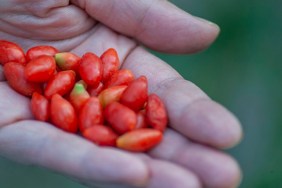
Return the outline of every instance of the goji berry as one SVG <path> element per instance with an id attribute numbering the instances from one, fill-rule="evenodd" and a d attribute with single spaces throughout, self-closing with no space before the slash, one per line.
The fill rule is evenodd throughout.
<path id="1" fill-rule="evenodd" d="M 145 116 L 145 112 L 146 111 L 142 110 L 138 112 L 137 115 L 137 120 L 136 127 L 134 128 L 138 129 L 143 128 L 147 128 L 148 126 L 146 122 Z"/>
<path id="2" fill-rule="evenodd" d="M 47 46 L 35 46 L 29 49 L 28 50 L 26 53 L 27 62 L 29 62 L 29 61 L 34 59 L 42 55 L 46 55 L 51 56 L 53 57 L 57 52 L 58 54 L 58 50 L 54 47 L 46 45 Z"/>
<path id="3" fill-rule="evenodd" d="M 106 107 L 104 110 L 104 117 L 105 119 L 109 124 L 118 134 L 122 134 L 132 130 L 135 129 L 137 120 L 137 117 L 134 111 L 127 107 L 117 102 L 114 102 L 110 104 L 106 106 Z"/>
<path id="4" fill-rule="evenodd" d="M 49 101 L 42 95 L 36 92 L 34 92 L 31 99 L 31 110 L 35 118 L 36 119 L 42 121 L 48 121 L 49 117 Z"/>
<path id="5" fill-rule="evenodd" d="M 79 114 L 79 130 L 82 132 L 86 129 L 94 125 L 99 124 L 103 124 L 103 112 L 102 107 L 98 98 L 96 97 L 90 97 L 82 107 Z"/>
<path id="6" fill-rule="evenodd" d="M 50 79 L 47 84 L 45 88 L 44 94 L 48 99 L 51 98 L 52 95 L 57 94 L 64 95 L 71 91 L 75 83 L 75 72 L 71 70 L 65 70 L 67 71 L 63 71 L 59 72 Z"/>
<path id="7" fill-rule="evenodd" d="M 162 140 L 162 132 L 161 132 L 158 130 L 146 128 L 144 129 L 136 129 L 132 131 L 126 133 L 120 136 L 117 140 L 117 147 L 123 149 L 136 152 L 143 152 L 153 148 L 155 146 Z"/>
<path id="8" fill-rule="evenodd" d="M 77 123 L 77 117 L 74 109 L 70 102 L 68 101 L 58 94 L 54 94 L 51 99 L 50 110 L 50 115 L 52 123 L 59 128 L 65 131 L 73 133 L 77 132 L 78 128 Z"/>
<path id="9" fill-rule="evenodd" d="M 102 125 L 94 125 L 89 128 L 85 129 L 82 134 L 85 138 L 93 142 L 98 145 L 103 146 L 116 146 L 116 142 L 118 135 L 109 127 Z"/>
<path id="10" fill-rule="evenodd" d="M 129 107 L 135 111 L 139 111 L 140 109 L 144 107 L 145 102 L 147 101 L 148 95 L 148 87 L 147 78 L 144 76 L 142 76 L 138 78 L 130 83 L 123 93 L 120 99 L 120 102 L 125 105 Z"/>
<path id="11" fill-rule="evenodd" d="M 124 91 L 127 87 L 126 85 L 121 85 L 119 86 L 114 86 L 103 90 L 98 96 L 99 99 L 103 107 L 105 107 L 109 104 L 116 101 L 120 101 L 119 100 L 122 95 Z"/>
<path id="12" fill-rule="evenodd" d="M 88 52 L 82 56 L 79 66 L 79 69 L 78 69 L 80 77 L 85 81 L 87 85 L 91 86 L 96 87 L 98 86 L 102 78 L 102 63 L 100 58 L 94 54 L 90 52 Z"/>
<path id="13" fill-rule="evenodd" d="M 86 102 L 90 97 L 89 93 L 86 90 L 83 84 L 81 83 L 76 83 L 71 92 L 70 91 L 69 100 L 76 110 L 79 111 L 81 108 Z"/>
<path id="14" fill-rule="evenodd" d="M 55 53 L 55 58 L 57 66 L 62 70 L 72 70 L 76 72 L 77 74 L 78 70 L 79 64 L 81 58 L 73 53 L 69 52 L 61 52 L 56 54 Z"/>
<path id="15" fill-rule="evenodd" d="M 107 82 L 105 82 L 104 86 L 105 88 L 119 85 L 127 85 L 134 80 L 134 76 L 132 72 L 130 70 L 126 69 L 120 69 L 122 70 L 118 70 L 116 73 L 115 72 L 112 76 Z"/>
<path id="16" fill-rule="evenodd" d="M 25 69 L 25 75 L 27 80 L 33 82 L 45 82 L 49 80 L 54 74 L 56 69 L 56 66 L 54 58 L 50 56 L 44 55 L 42 55 L 28 62 Z"/>
<path id="17" fill-rule="evenodd" d="M 120 64 L 118 55 L 115 49 L 111 48 L 110 48 L 103 53 L 100 58 L 101 58 L 103 66 L 103 79 L 102 77 L 103 82 L 106 82 L 114 73 L 118 71 L 119 67 Z"/>
<path id="18" fill-rule="evenodd" d="M 14 43 L 9 41 L 1 40 L 0 41 L 0 64 L 4 65 L 5 64 L 9 62 L 16 62 L 21 64 L 25 64 L 26 62 L 25 54 L 24 53 L 21 47 Z"/>
<path id="19" fill-rule="evenodd" d="M 42 90 L 40 85 L 39 84 L 27 81 L 26 77 L 25 76 L 25 66 L 16 62 L 10 62 L 5 64 L 3 69 L 4 71 L 5 78 L 7 79 L 8 83 L 14 90 L 23 95 L 27 96 L 31 96 L 33 93 L 34 92 L 42 93 Z"/>
<path id="20" fill-rule="evenodd" d="M 168 119 L 165 107 L 163 103 L 159 97 L 155 94 L 153 93 L 149 95 L 146 107 L 146 119 L 147 123 L 155 129 L 162 131 L 164 131 L 167 125 Z"/>
<path id="21" fill-rule="evenodd" d="M 92 87 L 94 86 L 88 86 L 87 89 L 88 93 L 89 91 L 90 96 L 96 96 L 97 97 L 104 88 L 104 86 L 102 82 L 100 82 L 98 86 Z"/>

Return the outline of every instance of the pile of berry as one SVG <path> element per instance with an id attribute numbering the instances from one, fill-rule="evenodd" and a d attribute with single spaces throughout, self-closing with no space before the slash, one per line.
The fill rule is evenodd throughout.
<path id="1" fill-rule="evenodd" d="M 37 46 L 30 48 L 25 54 L 20 46 L 12 42 L 4 40 L 0 40 L 0 63 L 3 67 L 5 77 L 9 85 L 16 91 L 21 94 L 31 98 L 31 110 L 37 120 L 48 122 L 65 131 L 72 133 L 78 133 L 87 139 L 101 146 L 112 146 L 127 150 L 140 152 L 149 150 L 160 142 L 168 121 L 165 106 L 159 97 L 155 93 L 148 94 L 148 84 L 147 79 L 144 75 L 136 78 L 130 70 L 126 69 L 119 69 L 120 65 L 118 55 L 115 49 L 111 48 L 107 50 L 99 57 L 93 53 L 89 52 L 80 57 L 70 52 L 60 52 L 55 48 L 51 46 Z"/>

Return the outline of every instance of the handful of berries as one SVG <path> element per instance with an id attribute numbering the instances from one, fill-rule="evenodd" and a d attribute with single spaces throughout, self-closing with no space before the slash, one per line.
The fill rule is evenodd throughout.
<path id="1" fill-rule="evenodd" d="M 154 93 L 149 94 L 147 78 L 143 76 L 136 78 L 130 70 L 126 69 L 120 69 L 120 64 L 118 55 L 115 49 L 111 48 L 105 51 L 100 57 L 93 53 L 89 52 L 80 57 L 73 53 L 69 52 L 60 52 L 55 48 L 51 46 L 36 46 L 29 49 L 25 54 L 21 47 L 14 43 L 0 39 L 0 63 L 3 67 L 5 77 L 9 85 L 16 91 L 21 94 L 31 98 L 31 110 L 36 120 L 48 122 L 67 132 L 74 133 L 79 133 L 87 139 L 100 146 L 110 146 L 137 152 L 143 152 L 148 150 L 160 143 L 168 122 L 166 110 L 162 100 Z"/>

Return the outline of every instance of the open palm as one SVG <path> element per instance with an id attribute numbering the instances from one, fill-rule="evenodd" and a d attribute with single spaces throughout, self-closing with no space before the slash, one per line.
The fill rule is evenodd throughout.
<path id="1" fill-rule="evenodd" d="M 239 123 L 233 115 L 221 106 L 213 101 L 194 84 L 182 78 L 177 72 L 164 62 L 146 51 L 141 44 L 155 50 L 170 53 L 191 53 L 206 48 L 218 34 L 218 28 L 214 25 L 196 18 L 182 11 L 168 2 L 160 0 L 126 0 L 122 1 L 118 0 L 76 0 L 70 2 L 66 0 L 29 1 L 19 0 L 6 1 L 0 0 L 1 5 L 0 12 L 0 38 L 18 43 L 26 49 L 36 45 L 53 45 L 61 51 L 71 51 L 79 55 L 89 51 L 93 52 L 99 55 L 107 49 L 113 46 L 118 52 L 123 68 L 131 69 L 136 76 L 146 75 L 148 79 L 150 92 L 156 92 L 163 100 L 167 107 L 170 122 L 161 144 L 146 154 L 139 154 L 122 151 L 114 148 L 101 148 L 77 136 L 62 131 L 46 123 L 35 121 L 29 109 L 29 100 L 10 89 L 5 80 L 0 66 L 0 132 L 0 155 L 22 163 L 41 166 L 63 174 L 89 186 L 106 188 L 115 187 L 124 187 L 169 188 L 174 187 L 179 188 L 214 187 L 219 188 L 236 187 L 240 179 L 240 171 L 236 162 L 229 156 L 218 149 L 232 146 L 240 140 L 241 130 Z"/>

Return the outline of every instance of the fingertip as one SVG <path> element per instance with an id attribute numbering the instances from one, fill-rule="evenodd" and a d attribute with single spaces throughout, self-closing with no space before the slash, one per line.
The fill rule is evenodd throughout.
<path id="1" fill-rule="evenodd" d="M 192 171 L 199 176 L 200 179 L 206 187 L 213 188 L 233 188 L 238 187 L 241 181 L 242 176 L 241 175 L 241 171 L 240 167 L 236 161 L 230 156 L 209 147 L 197 144 L 191 143 L 189 148 L 178 155 L 174 160 L 177 160 L 179 163 L 184 165 Z"/>
<path id="2" fill-rule="evenodd" d="M 212 188 L 235 188 L 239 186 L 241 182 L 242 177 L 242 173 L 240 168 L 238 164 L 234 159 L 229 156 L 224 156 L 226 157 L 222 157 L 220 161 L 218 159 L 216 166 L 219 168 L 215 169 L 214 177 L 210 178 L 209 187 Z"/>
<path id="3" fill-rule="evenodd" d="M 233 147 L 237 145 L 242 141 L 243 137 L 243 133 L 241 124 L 237 118 L 232 114 L 229 111 L 230 117 L 231 115 L 230 121 L 231 121 L 228 127 L 229 127 L 230 130 L 229 131 L 228 130 L 226 135 L 222 135 L 223 138 L 224 136 L 224 139 L 220 140 L 217 141 L 217 148 L 222 149 L 228 149 Z M 222 134 L 224 134 L 223 132 Z"/>
<path id="4" fill-rule="evenodd" d="M 189 106 L 184 110 L 182 114 L 183 118 L 181 124 L 186 126 L 178 127 L 190 138 L 201 143 L 207 144 L 221 149 L 225 148 L 229 148 L 239 143 L 242 138 L 242 129 L 239 121 L 234 115 L 219 104 L 208 99 L 206 100 L 202 100 L 196 101 Z"/>
<path id="5" fill-rule="evenodd" d="M 241 124 L 238 119 L 234 114 L 218 103 L 214 102 L 215 101 L 211 101 L 207 103 L 207 107 L 209 105 L 213 106 L 210 108 L 214 108 L 213 112 L 215 117 L 219 118 L 212 123 L 217 124 L 218 124 L 216 128 L 218 128 L 216 136 L 214 138 L 214 146 L 221 149 L 225 149 L 233 147 L 242 141 L 243 133 Z"/>
<path id="6" fill-rule="evenodd" d="M 148 19 L 146 23 L 151 23 L 146 25 L 146 29 L 142 29 L 143 32 L 138 37 L 139 40 L 149 47 L 155 50 L 167 53 L 184 54 L 189 53 L 195 53 L 203 50 L 209 47 L 216 39 L 220 32 L 220 29 L 218 25 L 202 18 L 194 16 L 182 10 L 171 3 L 166 1 L 161 3 L 160 2 L 160 6 L 156 7 L 154 11 Z M 161 21 L 158 22 L 154 22 L 153 18 Z M 163 16 L 165 13 L 165 17 Z"/>
<path id="7" fill-rule="evenodd" d="M 229 162 L 229 166 L 227 166 L 225 171 L 224 172 L 226 177 L 223 183 L 223 187 L 229 188 L 234 188 L 239 187 L 242 181 L 242 172 L 240 167 L 236 161 L 232 159 L 233 160 Z"/>
<path id="8" fill-rule="evenodd" d="M 209 47 L 216 39 L 220 33 L 220 27 L 216 24 L 210 21 L 199 17 L 193 16 L 193 19 L 191 19 L 192 25 L 191 23 L 192 31 L 194 26 L 194 34 L 195 32 L 193 39 L 190 44 L 186 44 L 188 45 L 186 49 L 188 49 L 187 53 L 188 52 L 191 53 L 195 53 L 203 50 Z"/>

